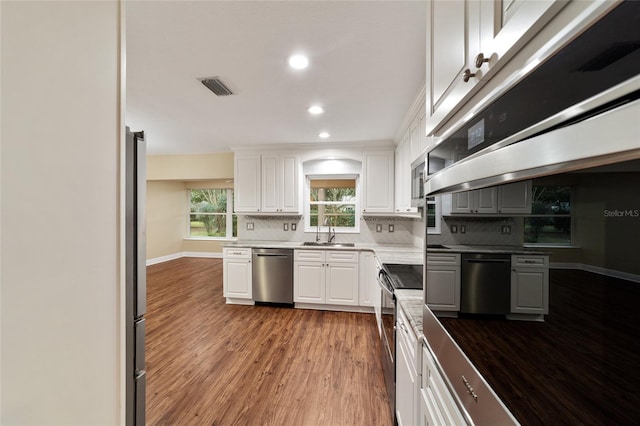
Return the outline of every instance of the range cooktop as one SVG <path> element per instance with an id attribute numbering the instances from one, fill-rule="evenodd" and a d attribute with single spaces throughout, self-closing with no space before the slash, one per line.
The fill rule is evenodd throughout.
<path id="1" fill-rule="evenodd" d="M 384 264 L 384 267 L 393 281 L 392 283 L 395 289 L 416 289 L 423 290 L 423 265 Z"/>

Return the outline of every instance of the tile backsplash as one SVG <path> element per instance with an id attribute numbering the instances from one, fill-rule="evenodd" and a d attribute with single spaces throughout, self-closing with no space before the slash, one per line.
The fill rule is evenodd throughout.
<path id="1" fill-rule="evenodd" d="M 522 218 L 514 217 L 504 217 L 500 218 L 484 217 L 469 218 L 459 217 L 445 217 L 442 221 L 442 225 L 441 234 L 435 242 L 443 244 L 474 245 L 522 245 L 523 239 L 523 222 Z M 428 242 L 432 243 L 431 235 Z"/>
<path id="2" fill-rule="evenodd" d="M 368 217 L 360 219 L 360 233 L 337 233 L 336 242 L 374 243 L 381 244 L 405 244 L 421 246 L 423 242 L 422 236 L 413 234 L 422 229 L 422 219 L 418 219 L 395 217 Z M 280 241 L 316 241 L 316 232 L 305 232 L 303 216 L 238 216 L 238 239 L 243 240 Z M 326 232 L 319 235 L 322 241 L 326 240 L 327 236 Z M 254 228 L 249 230 L 248 225 Z"/>

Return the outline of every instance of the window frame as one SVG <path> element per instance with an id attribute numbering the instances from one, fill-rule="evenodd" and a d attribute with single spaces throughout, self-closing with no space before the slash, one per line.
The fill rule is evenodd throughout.
<path id="1" fill-rule="evenodd" d="M 534 193 L 533 188 L 537 186 L 540 187 L 569 187 L 569 192 L 570 214 L 527 214 L 523 216 L 522 229 L 522 239 L 524 247 L 534 247 L 541 248 L 545 247 L 554 248 L 568 248 L 575 247 L 576 240 L 575 229 L 575 188 L 571 185 L 565 185 L 559 184 L 555 185 L 551 184 L 543 185 L 538 185 L 532 184 L 532 194 Z M 570 221 L 569 232 L 569 242 L 563 243 L 541 242 L 526 242 L 525 240 L 526 224 L 525 226 L 526 219 L 533 218 L 566 218 L 568 217 Z"/>
<path id="2" fill-rule="evenodd" d="M 441 234 L 442 207 L 442 195 L 433 195 L 431 196 L 425 196 L 425 203 L 423 208 L 424 212 L 424 221 L 426 229 L 427 234 Z M 428 200 L 429 197 L 433 197 L 434 201 L 433 203 L 435 207 L 435 227 L 429 227 L 427 218 L 428 206 L 429 203 Z"/>
<path id="3" fill-rule="evenodd" d="M 237 240 L 237 236 L 233 236 L 233 219 L 235 215 L 233 206 L 234 206 L 234 188 L 188 188 L 186 192 L 187 204 L 186 239 L 191 240 L 211 240 L 224 241 Z M 222 190 L 226 191 L 226 212 L 210 212 L 196 213 L 203 215 L 220 216 L 225 215 L 225 236 L 221 237 L 205 236 L 191 236 L 191 215 L 194 214 L 191 210 L 191 192 L 199 190 Z"/>
<path id="4" fill-rule="evenodd" d="M 325 175 L 321 174 L 317 175 L 305 175 L 304 198 L 304 233 L 326 233 L 330 230 L 328 226 L 310 226 L 311 210 L 311 204 L 310 197 L 311 189 L 310 185 L 312 180 L 338 180 L 353 179 L 355 183 L 354 227 L 335 227 L 331 226 L 331 230 L 337 233 L 347 234 L 350 233 L 360 233 L 360 221 L 361 217 L 360 208 L 361 202 L 360 179 L 360 175 L 356 174 L 333 175 Z"/>

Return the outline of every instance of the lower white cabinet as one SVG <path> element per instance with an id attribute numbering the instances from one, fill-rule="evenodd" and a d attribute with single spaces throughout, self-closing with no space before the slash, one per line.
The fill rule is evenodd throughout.
<path id="1" fill-rule="evenodd" d="M 375 291 L 378 287 L 377 286 L 376 264 L 375 257 L 373 252 L 364 251 L 359 254 L 359 268 L 360 272 L 359 277 L 359 305 L 372 307 L 374 304 Z"/>
<path id="2" fill-rule="evenodd" d="M 421 360 L 422 364 L 422 372 L 419 395 L 418 410 L 419 421 L 416 423 L 422 426 L 461 425 L 467 424 L 463 416 L 436 365 L 435 359 L 426 344 L 423 343 Z"/>
<path id="3" fill-rule="evenodd" d="M 512 255 L 511 262 L 512 269 L 511 274 L 511 312 L 522 314 L 534 314 L 541 315 L 548 314 L 549 302 L 549 281 L 548 256 L 542 255 Z"/>
<path id="4" fill-rule="evenodd" d="M 351 251 L 295 250 L 294 255 L 294 303 L 301 303 L 344 305 L 357 306 L 359 302 L 358 286 L 359 272 L 358 251 Z"/>
<path id="5" fill-rule="evenodd" d="M 417 408 L 419 383 L 416 365 L 417 351 L 417 338 L 402 308 L 398 307 L 396 330 L 396 399 L 395 403 L 396 411 L 396 417 L 398 426 L 408 426 L 415 425 L 418 413 Z"/>
<path id="6" fill-rule="evenodd" d="M 223 294 L 228 299 L 252 299 L 252 277 L 251 248 L 223 248 Z"/>
<path id="7" fill-rule="evenodd" d="M 459 253 L 446 253 L 435 252 L 427 254 L 426 299 L 428 307 L 433 311 L 451 311 L 458 312 L 460 308 L 461 273 L 460 269 L 461 257 Z"/>

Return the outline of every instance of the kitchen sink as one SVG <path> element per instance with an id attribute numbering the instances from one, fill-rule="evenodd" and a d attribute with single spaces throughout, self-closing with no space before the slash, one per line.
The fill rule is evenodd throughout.
<path id="1" fill-rule="evenodd" d="M 427 244 L 427 249 L 431 248 L 434 249 L 447 249 L 449 248 L 445 246 L 440 244 Z"/>
<path id="2" fill-rule="evenodd" d="M 302 246 L 326 247 L 354 247 L 356 243 L 350 243 L 346 242 L 342 243 L 330 242 L 332 243 L 326 242 L 318 242 L 312 241 L 310 242 L 304 242 Z"/>

